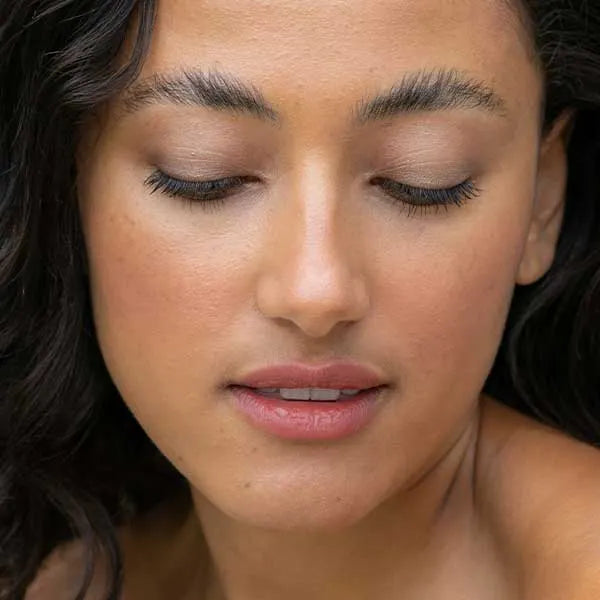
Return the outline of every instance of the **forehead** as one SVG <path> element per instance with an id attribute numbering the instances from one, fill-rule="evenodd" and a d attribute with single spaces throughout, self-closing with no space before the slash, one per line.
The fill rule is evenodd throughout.
<path id="1" fill-rule="evenodd" d="M 438 50 L 441 55 L 445 46 L 451 42 L 456 51 L 471 49 L 479 44 L 496 47 L 499 51 L 514 44 L 527 45 L 525 32 L 517 11 L 508 0 L 199 0 L 162 0 L 158 4 L 157 36 L 160 48 L 172 35 L 193 44 L 195 50 L 209 49 L 220 42 L 236 47 L 251 43 L 255 60 L 278 58 L 284 62 L 302 52 L 307 61 L 323 62 L 323 51 L 331 58 L 355 57 L 362 52 L 369 52 L 363 59 L 379 56 L 383 52 L 392 58 L 396 55 L 402 56 L 416 50 L 422 51 L 427 43 L 432 56 Z M 178 51 L 186 54 L 186 47 L 179 45 Z"/>
<path id="2" fill-rule="evenodd" d="M 226 70 L 255 85 L 284 112 L 298 110 L 312 98 L 337 110 L 340 101 L 397 81 L 404 73 L 443 68 L 465 72 L 497 89 L 514 109 L 538 108 L 540 78 L 531 55 L 530 43 L 517 10 L 506 0 L 301 0 L 162 0 L 159 4 L 152 45 L 141 76 L 172 71 L 182 68 Z"/>

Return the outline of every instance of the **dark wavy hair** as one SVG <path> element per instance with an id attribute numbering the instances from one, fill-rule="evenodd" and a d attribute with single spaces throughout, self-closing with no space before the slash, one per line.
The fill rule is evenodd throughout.
<path id="1" fill-rule="evenodd" d="M 22 599 L 43 560 L 62 540 L 82 538 L 88 551 L 85 578 L 77 599 L 84 598 L 100 551 L 107 557 L 111 575 L 105 598 L 116 599 L 122 586 L 122 562 L 114 527 L 186 487 L 187 483 L 151 442 L 122 401 L 106 369 L 95 336 L 85 264 L 85 252 L 77 208 L 75 153 L 83 119 L 138 76 L 151 39 L 157 0 L 0 0 L 0 600 Z M 600 444 L 600 4 L 583 0 L 526 0 L 516 9 L 523 18 L 546 84 L 543 133 L 566 108 L 577 112 L 569 148 L 569 175 L 565 217 L 553 266 L 544 278 L 529 287 L 517 286 L 500 348 L 485 389 L 500 401 L 591 444 Z M 129 35 L 134 41 L 125 65 L 119 56 Z"/>

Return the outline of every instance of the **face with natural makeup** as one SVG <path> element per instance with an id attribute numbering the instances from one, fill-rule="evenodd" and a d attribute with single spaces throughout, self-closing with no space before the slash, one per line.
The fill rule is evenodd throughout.
<path id="1" fill-rule="evenodd" d="M 152 440 L 189 481 L 193 490 L 224 514 L 246 523 L 278 529 L 333 528 L 355 523 L 388 499 L 410 488 L 451 450 L 473 424 L 481 390 L 498 348 L 514 286 L 535 281 L 550 267 L 560 224 L 564 166 L 560 136 L 540 138 L 542 81 L 520 18 L 504 1 L 379 0 L 368 1 L 169 0 L 160 3 L 150 51 L 138 80 L 88 128 L 79 153 L 79 191 L 97 336 L 107 367 L 123 398 Z M 259 366 L 288 361 L 318 362 L 344 357 L 371 365 L 390 386 L 379 413 L 364 431 L 337 442 L 291 442 L 258 431 L 234 410 L 224 386 Z M 239 94 L 234 107 L 206 98 L 215 84 L 244 85 L 253 102 Z M 225 179 L 230 188 L 217 199 L 201 199 L 198 186 L 180 183 Z M 171 82 L 186 72 L 196 91 Z"/>

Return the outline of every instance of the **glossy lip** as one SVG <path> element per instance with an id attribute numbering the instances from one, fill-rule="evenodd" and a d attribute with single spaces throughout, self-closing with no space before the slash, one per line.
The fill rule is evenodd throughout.
<path id="1" fill-rule="evenodd" d="M 382 393 L 386 386 L 365 390 L 352 397 L 334 402 L 306 401 L 292 401 L 263 396 L 253 388 L 233 385 L 229 387 L 234 407 L 255 427 L 265 432 L 283 439 L 332 441 L 352 435 L 366 428 L 374 420 L 382 405 Z"/>
<path id="2" fill-rule="evenodd" d="M 267 366 L 253 371 L 229 384 L 256 388 L 313 388 L 336 389 L 367 389 L 382 386 L 387 384 L 380 375 L 370 368 L 360 363 L 344 360 L 346 361 L 336 361 L 318 365 L 309 365 L 301 363 L 290 363 Z"/>

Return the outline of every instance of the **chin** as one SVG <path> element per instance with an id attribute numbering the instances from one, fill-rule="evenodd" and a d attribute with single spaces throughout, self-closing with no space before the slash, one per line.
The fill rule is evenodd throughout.
<path id="1" fill-rule="evenodd" d="M 377 506 L 377 502 L 369 502 L 363 490 L 356 490 L 350 494 L 346 486 L 343 494 L 331 488 L 323 490 L 313 489 L 302 492 L 290 486 L 287 490 L 245 490 L 243 494 L 239 493 L 229 495 L 225 498 L 215 498 L 209 501 L 215 510 L 238 522 L 257 528 L 300 533 L 329 533 L 346 529 L 360 522 Z M 201 502 L 208 501 L 205 496 Z"/>

